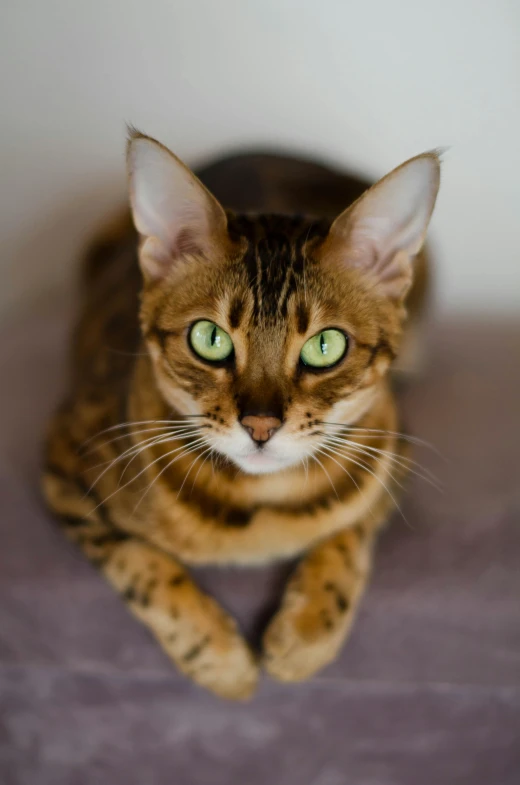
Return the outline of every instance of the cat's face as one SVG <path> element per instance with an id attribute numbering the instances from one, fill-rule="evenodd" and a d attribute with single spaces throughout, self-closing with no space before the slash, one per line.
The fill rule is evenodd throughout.
<path id="1" fill-rule="evenodd" d="M 403 300 L 411 281 L 411 259 L 421 246 L 438 188 L 438 160 L 432 153 L 414 160 L 383 180 L 330 226 L 320 222 L 276 216 L 243 217 L 227 213 L 176 158 L 155 142 L 137 134 L 130 142 L 129 154 L 133 216 L 142 238 L 140 257 L 145 279 L 141 314 L 142 326 L 154 367 L 156 382 L 164 399 L 181 415 L 197 416 L 204 442 L 246 472 L 260 474 L 295 466 L 313 454 L 318 457 L 325 429 L 356 422 L 371 406 L 398 347 L 404 314 Z"/>

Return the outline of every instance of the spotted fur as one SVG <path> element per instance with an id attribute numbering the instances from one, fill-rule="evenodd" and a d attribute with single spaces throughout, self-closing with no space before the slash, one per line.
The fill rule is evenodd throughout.
<path id="1" fill-rule="evenodd" d="M 48 504 L 58 514 L 65 532 L 101 570 L 135 615 L 150 628 L 177 666 L 199 684 L 226 698 L 244 699 L 254 691 L 261 663 L 276 678 L 289 681 L 307 678 L 335 657 L 347 634 L 370 570 L 374 537 L 392 507 L 396 482 L 406 467 L 404 444 L 395 434 L 400 426 L 386 372 L 400 350 L 407 303 L 414 316 L 423 300 L 425 256 L 417 255 L 418 275 L 406 303 L 392 301 L 374 291 L 373 282 L 355 267 L 338 267 L 330 232 L 333 217 L 362 194 L 366 184 L 310 163 L 270 156 L 233 157 L 202 172 L 201 179 L 228 204 L 225 238 L 215 238 L 211 261 L 184 237 L 180 262 L 165 279 L 141 282 L 138 259 L 139 240 L 127 215 L 98 239 L 89 254 L 82 286 L 83 307 L 74 342 L 71 391 L 50 424 L 43 485 Z M 193 583 L 186 564 L 257 564 L 306 554 L 289 583 L 279 611 L 266 631 L 261 659 L 252 652 L 231 618 Z M 240 471 L 226 446 L 245 411 L 269 412 L 284 423 L 279 435 L 293 446 L 305 444 L 310 457 L 267 473 Z M 297 361 L 302 341 L 325 326 L 339 327 L 350 337 L 347 359 L 328 372 L 310 372 Z M 230 333 L 237 351 L 234 361 L 212 368 L 195 357 L 187 339 L 188 326 L 198 317 L 214 320 Z M 349 456 L 320 451 L 333 420 L 341 423 L 353 447 Z M 164 440 L 144 441 L 161 433 L 162 422 L 171 419 L 187 425 Z M 242 211 L 253 207 L 264 211 L 255 215 Z M 358 428 L 372 429 L 369 439 Z"/>

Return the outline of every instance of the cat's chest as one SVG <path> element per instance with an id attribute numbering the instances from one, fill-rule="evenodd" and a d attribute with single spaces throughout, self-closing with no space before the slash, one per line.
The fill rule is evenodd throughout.
<path id="1" fill-rule="evenodd" d="M 352 526 L 372 508 L 377 507 L 381 496 L 381 486 L 373 477 L 368 477 L 363 489 L 347 486 L 341 495 L 334 490 L 302 504 L 296 498 L 293 504 L 272 504 L 268 503 L 243 506 L 220 500 L 207 494 L 194 491 L 180 499 L 177 494 L 163 487 L 157 490 L 145 513 L 132 527 L 155 544 L 175 554 L 185 562 L 197 564 L 216 563 L 257 564 L 297 556 L 325 537 Z"/>

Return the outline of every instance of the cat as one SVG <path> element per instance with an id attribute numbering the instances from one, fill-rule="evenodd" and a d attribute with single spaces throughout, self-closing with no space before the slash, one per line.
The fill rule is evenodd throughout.
<path id="1" fill-rule="evenodd" d="M 99 238 L 88 254 L 82 285 L 82 312 L 74 339 L 70 393 L 49 424 L 43 484 L 44 496 L 71 539 L 101 571 L 182 672 L 220 697 L 241 700 L 253 695 L 261 668 L 282 682 L 306 680 L 334 659 L 346 638 L 369 575 L 376 534 L 394 506 L 396 487 L 409 467 L 406 438 L 402 437 L 388 374 L 410 331 L 405 319 L 416 321 L 426 296 L 427 263 L 423 244 L 440 183 L 439 154 L 430 151 L 404 163 L 373 186 L 309 161 L 266 154 L 239 155 L 222 160 L 195 175 L 161 143 L 131 129 L 127 154 L 131 211 Z M 288 583 L 278 611 L 265 630 L 261 655 L 254 654 L 232 618 L 194 584 L 185 565 L 252 565 L 301 556 L 301 560 Z"/>

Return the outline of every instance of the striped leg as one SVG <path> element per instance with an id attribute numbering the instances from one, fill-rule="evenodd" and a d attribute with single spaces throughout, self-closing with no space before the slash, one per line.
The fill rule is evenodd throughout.
<path id="1" fill-rule="evenodd" d="M 121 543 L 103 566 L 105 576 L 124 599 L 133 613 L 149 627 L 163 648 L 179 669 L 197 683 L 224 698 L 240 700 L 249 698 L 255 690 L 258 677 L 258 667 L 250 650 L 238 631 L 235 621 L 211 598 L 198 588 L 181 565 L 172 558 L 131 537 L 126 543 Z"/>
<path id="2" fill-rule="evenodd" d="M 50 472 L 44 478 L 44 491 L 50 505 L 60 517 L 68 537 L 80 546 L 89 559 L 97 565 L 134 614 L 150 629 L 162 647 L 179 669 L 201 686 L 224 698 L 239 700 L 247 699 L 254 693 L 257 684 L 259 668 L 251 651 L 238 630 L 235 622 L 216 602 L 197 587 L 181 563 L 154 547 L 113 527 L 108 520 L 102 506 L 93 510 L 92 499 L 85 496 L 72 478 L 64 478 Z"/>
<path id="3" fill-rule="evenodd" d="M 294 682 L 307 679 L 334 659 L 342 646 L 351 627 L 359 600 L 365 588 L 371 567 L 374 538 L 373 521 L 367 522 L 368 526 L 358 525 L 335 536 L 314 548 L 302 561 L 287 586 L 280 609 L 268 627 L 264 637 L 264 666 L 273 677 L 282 681 Z"/>

